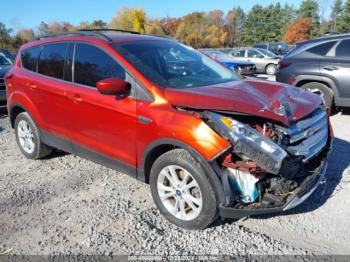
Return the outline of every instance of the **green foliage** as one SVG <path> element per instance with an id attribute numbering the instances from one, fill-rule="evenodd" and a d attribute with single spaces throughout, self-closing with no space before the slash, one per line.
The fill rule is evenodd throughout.
<path id="1" fill-rule="evenodd" d="M 338 25 L 338 21 L 340 16 L 342 12 L 342 7 L 343 5 L 342 0 L 335 0 L 333 5 L 332 6 L 331 17 L 331 21 L 329 21 L 329 23 L 331 26 L 331 30 L 333 31 L 337 31 L 339 30 Z"/>
<path id="2" fill-rule="evenodd" d="M 346 0 L 343 6 L 342 11 L 338 19 L 337 28 L 338 31 L 341 32 L 345 33 L 346 32 L 350 32 L 350 0 Z"/>
<path id="3" fill-rule="evenodd" d="M 284 34 L 289 24 L 294 20 L 295 16 L 295 10 L 287 4 L 283 8 L 278 2 L 277 4 L 264 7 L 260 5 L 254 5 L 250 11 L 246 16 L 244 21 L 243 36 L 243 41 L 244 45 L 250 45 L 256 42 L 260 42 L 281 41 Z"/>
<path id="4" fill-rule="evenodd" d="M 10 35 L 12 30 L 11 29 L 7 29 L 5 24 L 4 24 L 0 22 L 0 42 L 1 48 L 6 48 L 9 43 L 10 43 L 11 39 Z"/>

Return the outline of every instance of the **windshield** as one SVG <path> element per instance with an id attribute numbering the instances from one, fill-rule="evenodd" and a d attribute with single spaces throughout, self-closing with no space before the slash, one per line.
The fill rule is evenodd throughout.
<path id="1" fill-rule="evenodd" d="M 272 43 L 269 45 L 269 49 L 273 51 L 274 52 L 287 52 L 289 50 L 289 46 L 285 43 Z"/>
<path id="2" fill-rule="evenodd" d="M 12 65 L 12 61 L 8 58 L 6 57 L 1 53 L 0 54 L 0 65 Z"/>
<path id="3" fill-rule="evenodd" d="M 179 88 L 187 88 L 198 87 L 217 84 L 237 80 L 238 76 L 211 59 L 200 53 L 190 48 L 175 41 L 164 40 L 158 41 L 144 41 L 120 43 L 116 43 L 112 46 L 141 73 L 148 79 L 161 87 Z"/>
<path id="4" fill-rule="evenodd" d="M 259 49 L 259 51 L 268 57 L 274 57 L 277 55 L 272 52 L 265 49 Z"/>

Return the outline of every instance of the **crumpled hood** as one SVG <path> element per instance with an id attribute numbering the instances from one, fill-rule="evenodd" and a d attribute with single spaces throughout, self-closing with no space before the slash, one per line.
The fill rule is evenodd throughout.
<path id="1" fill-rule="evenodd" d="M 202 87 L 181 89 L 174 89 L 168 88 L 164 89 L 166 99 L 170 103 L 175 106 L 204 110 L 213 110 L 243 113 L 262 117 L 280 122 L 286 125 L 288 125 L 304 117 L 314 111 L 322 102 L 320 97 L 304 90 L 283 84 L 260 80 L 249 79 L 242 81 L 234 81 L 221 84 Z"/>
<path id="2" fill-rule="evenodd" d="M 8 71 L 9 71 L 12 66 L 13 65 L 0 65 L 0 78 L 3 78 Z"/>

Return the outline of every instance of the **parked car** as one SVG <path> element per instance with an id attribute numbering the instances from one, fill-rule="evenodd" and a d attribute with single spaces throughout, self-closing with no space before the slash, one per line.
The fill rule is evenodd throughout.
<path id="1" fill-rule="evenodd" d="M 280 58 L 271 52 L 263 49 L 253 48 L 236 48 L 238 49 L 234 49 L 228 54 L 231 56 L 237 59 L 243 59 L 244 61 L 253 62 L 256 66 L 257 70 L 255 71 L 258 73 L 265 73 L 269 75 L 275 75 L 277 71 L 277 66 L 280 59 Z"/>
<path id="2" fill-rule="evenodd" d="M 328 116 L 322 106 L 319 96 L 287 85 L 254 79 L 240 79 L 237 75 L 206 56 L 171 39 L 149 35 L 119 34 L 111 30 L 72 32 L 31 42 L 21 47 L 14 66 L 6 75 L 9 119 L 15 131 L 17 143 L 24 156 L 30 159 L 38 159 L 46 156 L 55 148 L 81 156 L 126 173 L 149 184 L 154 201 L 165 218 L 178 226 L 189 229 L 201 229 L 206 227 L 218 216 L 236 218 L 291 209 L 309 197 L 322 180 L 326 169 L 327 157 L 332 141 Z"/>
<path id="3" fill-rule="evenodd" d="M 5 49 L 0 49 L 0 53 L 1 53 L 8 58 L 13 61 L 15 60 L 15 54 Z"/>
<path id="4" fill-rule="evenodd" d="M 255 74 L 256 70 L 256 68 L 255 64 L 250 62 L 242 61 L 235 59 L 234 59 L 230 56 L 222 52 L 218 51 L 208 51 L 206 50 L 201 52 L 205 54 L 224 65 L 225 66 L 229 69 L 233 71 L 242 75 L 250 75 Z"/>
<path id="5" fill-rule="evenodd" d="M 325 106 L 328 107 L 336 106 L 343 107 L 350 107 L 350 34 L 334 35 L 328 37 L 324 37 L 298 43 L 295 49 L 288 54 L 280 61 L 279 70 L 276 77 L 277 81 L 290 84 L 312 92 L 321 96 Z"/>
<path id="6" fill-rule="evenodd" d="M 5 75 L 11 67 L 13 63 L 13 61 L 9 58 L 5 56 L 1 51 L 0 53 L 0 111 L 3 111 L 1 110 L 6 109 L 6 89 L 4 79 Z"/>
<path id="7" fill-rule="evenodd" d="M 253 45 L 253 48 L 258 48 L 266 50 L 271 52 L 275 54 L 275 55 L 282 56 L 288 53 L 289 49 L 289 47 L 287 43 L 283 42 L 273 42 L 271 43 L 257 43 Z"/>

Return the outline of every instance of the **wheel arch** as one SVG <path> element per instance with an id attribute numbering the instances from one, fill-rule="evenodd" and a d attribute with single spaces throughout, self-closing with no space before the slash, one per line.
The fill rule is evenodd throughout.
<path id="1" fill-rule="evenodd" d="M 218 176 L 209 161 L 205 160 L 197 151 L 190 146 L 182 142 L 175 139 L 159 139 L 149 144 L 143 154 L 140 167 L 138 171 L 138 178 L 144 182 L 149 183 L 149 178 L 151 169 L 155 161 L 163 154 L 169 151 L 174 149 L 179 148 L 186 150 L 198 161 L 206 172 L 210 181 L 212 185 L 215 189 L 215 193 L 218 200 L 223 203 L 224 201 L 224 194 L 222 186 Z"/>
<path id="2" fill-rule="evenodd" d="M 321 76 L 312 76 L 302 75 L 304 76 L 299 76 L 295 78 L 295 85 L 296 87 L 300 87 L 308 83 L 315 82 L 323 84 L 327 86 L 331 89 L 333 93 L 335 98 L 339 97 L 337 86 L 333 80 L 327 77 Z"/>

